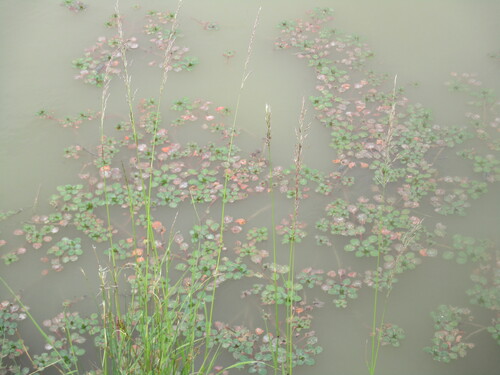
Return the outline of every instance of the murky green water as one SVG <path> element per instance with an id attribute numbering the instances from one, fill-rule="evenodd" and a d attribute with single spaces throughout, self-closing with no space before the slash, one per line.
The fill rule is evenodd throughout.
<path id="1" fill-rule="evenodd" d="M 243 91 L 236 125 L 242 132 L 237 144 L 249 152 L 263 149 L 265 133 L 265 104 L 272 106 L 273 164 L 287 166 L 292 165 L 295 134 L 302 98 L 306 98 L 308 112 L 306 118 L 311 127 L 304 149 L 305 164 L 328 173 L 338 167 L 331 162 L 339 156 L 328 146 L 330 131 L 315 119 L 316 112 L 308 101 L 308 96 L 317 95 L 315 75 L 306 61 L 295 58 L 296 51 L 276 49 L 274 43 L 279 34 L 276 24 L 285 19 L 297 19 L 316 6 L 328 6 L 334 9 L 334 28 L 361 36 L 376 56 L 367 63 L 376 72 L 389 74 L 388 87 L 397 74 L 397 86 L 405 89 L 409 100 L 431 110 L 433 121 L 445 127 L 466 126 L 467 97 L 450 93 L 445 84 L 451 71 L 477 73 L 485 88 L 500 89 L 499 59 L 489 58 L 489 54 L 498 53 L 498 18 L 500 4 L 496 1 L 328 1 L 218 1 L 185 0 L 180 13 L 181 45 L 189 47 L 189 55 L 198 57 L 200 62 L 192 72 L 170 73 L 164 98 L 165 108 L 180 97 L 201 98 L 222 106 L 235 107 L 252 27 L 258 8 L 262 6 L 249 68 L 250 72 Z M 0 5 L 1 36 L 0 167 L 1 172 L 0 199 L 2 210 L 23 208 L 23 212 L 2 224 L 2 236 L 6 237 L 34 214 L 50 213 L 49 198 L 59 185 L 79 183 L 78 173 L 88 170 L 81 166 L 90 159 L 88 154 L 76 161 L 62 157 L 64 147 L 76 143 L 91 151 L 99 144 L 99 129 L 96 121 L 84 125 L 78 130 L 64 129 L 56 124 L 38 119 L 34 114 L 43 107 L 62 117 L 88 109 L 99 110 L 102 90 L 73 79 L 77 72 L 70 64 L 100 37 L 116 33 L 102 26 L 114 11 L 114 1 L 87 1 L 89 8 L 82 13 L 73 13 L 53 1 L 3 1 Z M 466 307 L 472 309 L 475 324 L 486 325 L 499 313 L 498 303 L 490 310 L 470 303 L 465 291 L 473 286 L 469 275 L 478 266 L 442 260 L 440 254 L 437 258 L 422 257 L 423 265 L 401 275 L 387 302 L 386 321 L 404 328 L 406 335 L 399 348 L 381 347 L 377 374 L 496 374 L 500 365 L 498 345 L 485 330 L 470 338 L 475 345 L 465 357 L 448 364 L 436 362 L 421 349 L 431 344 L 434 331 L 430 313 L 441 304 Z M 364 287 L 346 309 L 334 308 L 329 295 L 311 291 L 309 299 L 317 297 L 326 302 L 323 308 L 315 310 L 313 326 L 324 352 L 315 357 L 316 365 L 296 368 L 297 374 L 367 374 L 365 359 L 368 355 L 373 304 L 373 290 Z M 85 253 L 77 263 L 68 265 L 61 273 L 40 274 L 46 266 L 38 261 L 46 249 L 33 250 L 29 245 L 20 262 L 2 268 L 2 273 L 40 322 L 60 312 L 61 300 L 87 296 L 74 307 L 86 313 L 94 311 L 97 280 L 96 260 L 89 241 L 84 243 Z M 438 216 L 428 204 L 415 212 L 431 226 L 440 221 L 447 226 L 449 232 L 493 241 L 490 263 L 495 263 L 500 237 L 498 230 L 500 199 L 497 182 L 489 185 L 489 192 L 473 202 L 465 216 Z M 351 266 L 355 269 L 366 269 L 373 260 L 355 259 L 342 252 L 342 245 L 333 246 L 340 254 L 341 265 L 331 248 L 317 247 L 314 238 L 314 225 L 332 198 L 317 197 L 301 203 L 298 220 L 307 222 L 310 236 L 297 247 L 297 270 L 310 266 L 327 270 Z M 246 308 L 239 296 L 243 286 L 236 283 L 222 288 L 218 307 L 221 320 L 259 325 L 259 302 L 255 301 Z M 141 47 L 130 52 L 132 83 L 137 99 L 157 96 L 161 71 L 147 65 L 151 58 Z M 121 0 L 126 37 L 141 34 L 146 10 L 174 10 L 176 2 Z M 229 213 L 235 217 L 248 217 L 250 226 L 258 226 L 269 217 L 269 199 L 259 198 L 232 205 Z M 111 85 L 106 124 L 110 126 L 127 118 L 123 84 L 116 78 Z M 435 163 L 445 174 L 475 177 L 470 163 L 448 151 Z M 356 176 L 362 183 L 351 190 L 347 187 L 340 196 L 363 194 L 371 182 L 360 169 Z M 280 197 L 277 201 L 277 218 L 287 217 L 294 202 Z M 35 348 L 43 342 L 27 323 L 23 329 L 29 347 Z M 0 248 L 3 254 L 24 243 L 15 240 Z M 221 30 L 203 30 L 205 21 L 217 22 Z M 63 235 L 76 236 L 78 232 L 70 226 Z M 228 59 L 222 55 L 229 50 L 236 52 Z M 187 134 L 188 139 L 200 138 L 198 134 Z M 3 288 L 2 299 L 11 298 Z M 480 327 L 468 326 L 467 333 Z"/>

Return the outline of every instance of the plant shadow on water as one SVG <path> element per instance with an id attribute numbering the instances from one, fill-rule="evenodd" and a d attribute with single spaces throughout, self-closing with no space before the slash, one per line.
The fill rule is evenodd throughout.
<path id="1" fill-rule="evenodd" d="M 443 260 L 469 266 L 471 285 L 464 293 L 471 299 L 467 306 L 455 306 L 444 301 L 429 313 L 434 331 L 422 351 L 438 362 L 452 362 L 475 350 L 474 334 L 489 334 L 490 346 L 500 342 L 498 253 L 493 242 L 464 233 L 449 233 L 441 218 L 466 215 L 470 205 L 500 181 L 498 98 L 473 75 L 453 73 L 448 84 L 449 90 L 470 96 L 465 126 L 441 127 L 433 123 L 430 112 L 407 98 L 397 82 L 366 68 L 372 52 L 361 39 L 332 28 L 333 11 L 326 8 L 313 9 L 304 19 L 281 22 L 274 46 L 276 53 L 287 53 L 305 61 L 315 79 L 317 93 L 308 100 L 332 150 L 329 170 L 313 169 L 302 162 L 308 129 L 305 102 L 301 110 L 292 166 L 275 166 L 271 157 L 274 125 L 270 106 L 262 116 L 264 142 L 259 153 L 238 148 L 238 112 L 258 23 L 254 23 L 235 108 L 205 99 L 179 98 L 167 106 L 162 100 L 168 75 L 196 70 L 199 61 L 181 42 L 177 15 L 180 10 L 143 12 L 141 31 L 136 36 L 125 37 L 127 18 L 117 9 L 104 25 L 115 35 L 100 38 L 72 63 L 77 79 L 100 88 L 101 108 L 61 118 L 45 108 L 37 113 L 38 118 L 75 130 L 98 122 L 101 142 L 92 150 L 79 143 L 63 149 L 63 157 L 84 163 L 79 169 L 80 183 L 60 185 L 49 199 L 53 211 L 28 218 L 0 240 L 4 264 L 22 268 L 21 257 L 34 251 L 46 266 L 41 274 L 67 273 L 81 257 L 94 253 L 98 261 L 99 288 L 95 291 L 96 311 L 88 316 L 72 310 L 71 303 L 51 318 L 38 322 L 7 281 L 1 279 L 13 296 L 0 303 L 2 343 L 0 374 L 56 373 L 115 374 L 228 374 L 240 367 L 253 374 L 289 374 L 306 371 L 300 366 L 314 365 L 322 352 L 314 313 L 328 302 L 336 309 L 348 309 L 359 294 L 371 300 L 369 319 L 365 321 L 365 351 L 358 360 L 366 363 L 366 373 L 375 374 L 385 346 L 400 347 L 408 336 L 391 313 L 390 296 L 397 281 L 426 262 Z M 136 99 L 131 82 L 129 54 L 153 56 L 148 65 L 160 69 L 160 88 L 157 98 Z M 120 122 L 107 109 L 111 82 L 124 82 L 128 115 Z M 251 320 L 236 316 L 228 321 L 218 302 L 225 291 L 238 289 L 239 295 L 233 306 L 245 304 Z M 329 249 L 335 269 L 296 262 L 296 252 L 307 246 L 309 252 Z M 449 175 L 439 162 L 442 157 L 458 158 L 471 167 L 471 175 Z M 21 336 L 20 321 L 30 320 L 44 341 L 43 348 L 32 348 L 29 338 Z M 326 202 L 320 214 L 303 221 L 309 202 Z M 216 33 L 221 26 L 215 21 L 194 20 L 205 32 Z M 88 10 L 81 1 L 63 1 L 63 5 L 77 13 Z M 18 210 L 2 211 L 0 219 L 16 223 Z M 235 52 L 227 49 L 220 58 L 228 65 Z M 251 211 L 241 213 L 241 204 L 248 201 Z M 473 322 L 472 311 L 479 311 L 481 322 Z"/>

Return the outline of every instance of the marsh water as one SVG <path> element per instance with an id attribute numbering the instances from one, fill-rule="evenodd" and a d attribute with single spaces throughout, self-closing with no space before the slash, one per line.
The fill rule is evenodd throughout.
<path id="1" fill-rule="evenodd" d="M 275 40 L 280 34 L 276 26 L 280 21 L 302 18 L 307 10 L 326 6 L 334 8 L 334 27 L 347 33 L 359 35 L 376 55 L 367 64 L 374 71 L 388 75 L 391 84 L 397 74 L 397 87 L 404 88 L 407 99 L 431 110 L 433 122 L 444 126 L 466 125 L 467 99 L 450 93 L 444 82 L 449 80 L 451 72 L 475 73 L 484 86 L 498 91 L 500 87 L 500 60 L 488 56 L 499 52 L 498 1 L 441 0 L 403 1 L 390 0 L 316 1 L 274 0 L 270 1 L 184 0 L 179 16 L 182 43 L 200 62 L 193 70 L 169 74 L 164 97 L 165 108 L 180 97 L 200 98 L 234 109 L 239 92 L 249 40 L 258 8 L 262 6 L 250 63 L 236 123 L 241 132 L 237 145 L 250 152 L 263 149 L 266 131 L 264 118 L 266 103 L 272 108 L 272 130 L 273 164 L 287 167 L 293 164 L 295 132 L 300 115 L 302 98 L 306 98 L 306 121 L 310 123 L 310 130 L 304 146 L 304 160 L 309 167 L 330 171 L 337 156 L 324 140 L 330 133 L 317 119 L 308 98 L 315 93 L 315 78 L 305 61 L 296 58 L 294 51 L 275 49 Z M 0 2 L 0 80 L 1 84 L 0 117 L 0 210 L 24 209 L 21 213 L 2 223 L 2 234 L 11 233 L 19 222 L 28 221 L 31 215 L 50 212 L 49 199 L 59 185 L 79 183 L 83 162 L 62 158 L 64 147 L 77 143 L 90 151 L 100 143 L 99 125 L 93 121 L 78 129 L 67 129 L 35 117 L 38 110 L 45 108 L 62 116 L 90 109 L 99 111 L 102 90 L 74 79 L 77 72 L 70 64 L 101 36 L 114 34 L 103 25 L 114 12 L 115 1 L 85 1 L 89 6 L 84 12 L 74 13 L 54 1 L 6 1 Z M 473 311 L 474 323 L 488 325 L 498 312 L 498 304 L 492 312 L 472 304 L 465 291 L 471 287 L 472 264 L 461 265 L 436 257 L 425 257 L 420 266 L 399 276 L 387 304 L 387 320 L 404 328 L 406 336 L 399 347 L 381 347 L 377 373 L 386 375 L 397 374 L 497 374 L 500 368 L 499 346 L 485 329 L 469 339 L 476 345 L 465 356 L 449 363 L 439 363 L 422 349 L 430 344 L 435 330 L 430 314 L 441 304 L 467 307 Z M 29 249 L 18 262 L 1 268 L 2 274 L 40 322 L 60 312 L 62 300 L 75 300 L 75 308 L 84 314 L 94 311 L 98 284 L 96 258 L 90 248 L 76 263 L 43 277 L 40 250 Z M 372 291 L 365 288 L 345 309 L 335 307 L 327 296 L 317 296 L 327 304 L 314 312 L 314 329 L 324 352 L 315 357 L 316 365 L 297 367 L 296 374 L 367 374 L 366 363 L 373 305 Z M 488 192 L 472 203 L 465 216 L 436 216 L 430 208 L 422 214 L 429 223 L 443 222 L 450 232 L 493 241 L 493 263 L 499 242 L 500 196 L 497 182 L 489 185 Z M 159 68 L 148 66 L 149 58 L 134 50 L 130 57 L 132 82 L 137 99 L 157 96 L 161 75 Z M 178 3 L 171 1 L 140 1 L 121 0 L 120 5 L 127 37 L 141 33 L 145 14 L 148 10 L 173 11 Z M 240 298 L 240 286 L 221 288 L 218 304 L 220 319 L 240 321 L 258 319 L 258 307 L 245 307 Z M 309 267 L 342 268 L 333 252 L 316 246 L 314 239 L 308 239 L 297 246 L 297 269 Z M 109 126 L 126 118 L 127 113 L 123 85 L 116 79 L 111 84 L 106 120 Z M 270 211 L 258 211 L 270 204 L 264 200 L 258 203 L 242 202 L 234 208 L 234 215 L 251 217 L 256 226 Z M 438 161 L 441 169 L 449 169 L 450 174 L 473 176 L 471 165 L 450 153 Z M 317 199 L 300 205 L 299 220 L 312 223 L 328 200 Z M 28 321 L 22 327 L 28 347 L 35 349 L 44 343 Z M 290 210 L 291 201 L 281 198 L 276 201 L 278 217 L 285 217 Z M 206 30 L 207 21 L 218 23 L 218 30 Z M 5 289 L 1 289 L 1 300 L 11 298 Z M 224 57 L 226 51 L 234 51 L 234 57 Z M 0 248 L 7 252 L 9 244 Z"/>

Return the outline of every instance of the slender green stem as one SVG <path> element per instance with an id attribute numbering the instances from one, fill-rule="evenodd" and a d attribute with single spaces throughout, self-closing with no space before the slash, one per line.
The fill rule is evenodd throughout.
<path id="1" fill-rule="evenodd" d="M 294 197 L 294 202 L 291 227 L 291 231 L 289 251 L 289 269 L 287 277 L 288 298 L 287 303 L 288 303 L 286 325 L 287 329 L 287 358 L 286 375 L 292 375 L 293 371 L 293 328 L 294 312 L 295 290 L 295 246 L 298 234 L 297 230 L 298 220 L 298 212 L 300 200 L 300 178 L 303 161 L 303 149 L 305 140 L 309 126 L 305 124 L 305 117 L 306 113 L 305 104 L 305 100 L 303 97 L 299 121 L 299 126 L 296 131 L 296 135 L 297 141 L 294 154 L 295 174 Z"/>
<path id="2" fill-rule="evenodd" d="M 269 192 L 271 199 L 271 214 L 272 236 L 273 260 L 273 281 L 275 296 L 275 334 L 276 338 L 275 343 L 275 349 L 273 355 L 274 374 L 276 375 L 278 371 L 278 355 L 279 343 L 281 335 L 279 317 L 279 305 L 277 302 L 279 298 L 278 293 L 278 281 L 279 275 L 277 271 L 277 248 L 276 231 L 275 208 L 275 198 L 273 182 L 273 168 L 271 148 L 271 141 L 272 137 L 271 130 L 271 110 L 270 106 L 266 104 L 266 112 L 265 119 L 267 128 L 266 141 L 268 155 L 269 171 Z"/>
<path id="3" fill-rule="evenodd" d="M 378 223 L 377 248 L 377 259 L 375 273 L 375 289 L 373 307 L 371 334 L 371 357 L 368 366 L 370 375 L 374 375 L 376 368 L 378 358 L 382 332 L 387 304 L 387 299 L 381 316 L 380 325 L 377 324 L 378 318 L 378 301 L 380 289 L 380 277 L 382 272 L 380 268 L 381 260 L 381 253 L 383 252 L 382 221 L 384 214 L 384 208 L 386 192 L 386 187 L 389 182 L 389 178 L 385 173 L 381 173 L 380 179 L 378 182 L 382 187 L 382 203 L 379 207 Z M 385 166 L 389 166 L 399 158 L 399 155 L 393 156 L 393 149 L 392 142 L 395 128 L 396 116 L 396 92 L 397 74 L 394 79 L 394 83 L 392 97 L 392 105 L 388 120 L 388 130 L 384 142 L 384 148 L 383 157 Z M 377 325 L 379 328 L 377 332 Z"/>
<path id="4" fill-rule="evenodd" d="M 380 334 L 377 334 L 377 319 L 378 297 L 379 292 L 380 272 L 380 261 L 381 257 L 382 245 L 381 223 L 379 224 L 378 243 L 378 247 L 376 268 L 375 275 L 375 290 L 373 306 L 372 324 L 371 337 L 371 358 L 369 367 L 370 375 L 373 375 L 375 372 L 378 355 L 378 350 L 380 342 Z M 385 314 L 385 308 L 384 311 Z"/>
<path id="5" fill-rule="evenodd" d="M 225 224 L 224 217 L 225 219 L 225 210 L 227 202 L 228 183 L 230 178 L 230 172 L 228 167 L 225 171 L 224 182 L 222 192 L 221 216 L 216 265 L 213 273 L 214 277 L 213 283 L 212 296 L 208 321 L 211 323 L 213 319 L 213 314 L 215 297 L 217 286 L 218 273 L 223 245 Z M 248 48 L 247 57 L 244 66 L 242 78 L 237 98 L 233 121 L 230 131 L 230 136 L 226 161 L 229 162 L 232 156 L 233 144 L 235 132 L 242 92 L 246 81 L 250 73 L 248 71 L 248 66 L 250 59 L 255 35 L 260 15 L 261 7 L 259 7 L 252 31 Z M 207 340 L 209 340 L 209 331 L 207 331 Z"/>

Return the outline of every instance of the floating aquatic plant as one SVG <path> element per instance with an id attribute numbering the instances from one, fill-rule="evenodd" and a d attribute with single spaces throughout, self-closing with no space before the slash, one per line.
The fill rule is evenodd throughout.
<path id="1" fill-rule="evenodd" d="M 464 342 L 463 340 L 465 332 L 462 329 L 462 322 L 468 319 L 471 311 L 465 308 L 461 308 L 444 305 L 440 305 L 437 311 L 430 313 L 435 323 L 434 327 L 436 331 L 432 340 L 433 346 L 424 348 L 424 351 L 432 355 L 435 360 L 439 361 L 446 362 L 463 357 L 467 354 L 467 350 L 473 348 L 475 344 Z"/>
<path id="2" fill-rule="evenodd" d="M 108 28 L 116 28 L 118 25 L 118 18 L 120 17 L 117 13 L 113 13 L 109 18 L 108 21 L 105 22 L 105 26 Z"/>
<path id="3" fill-rule="evenodd" d="M 64 6 L 71 11 L 78 13 L 86 9 L 87 9 L 88 5 L 81 1 L 75 0 L 62 0 L 64 1 L 60 4 L 63 6 Z"/>
<path id="4" fill-rule="evenodd" d="M 405 333 L 403 329 L 396 325 L 388 323 L 385 323 L 383 327 L 382 326 L 381 341 L 382 345 L 390 345 L 394 347 L 400 347 L 400 340 L 405 339 Z"/>
<path id="5" fill-rule="evenodd" d="M 17 209 L 15 210 L 4 210 L 0 211 L 0 221 L 6 220 L 6 219 L 19 213 L 23 210 L 21 209 Z"/>
<path id="6" fill-rule="evenodd" d="M 476 150 L 462 151 L 462 155 L 475 163 L 474 169 L 479 173 L 484 172 L 485 182 L 457 176 L 440 176 L 435 159 L 448 148 L 463 144 L 473 136 L 463 128 L 441 128 L 433 124 L 429 112 L 421 107 L 410 105 L 403 92 L 395 87 L 392 94 L 380 89 L 385 77 L 369 72 L 364 72 L 366 79 L 351 79 L 363 66 L 363 62 L 373 54 L 357 36 L 347 36 L 335 30 L 321 30 L 320 22 L 299 21 L 283 22 L 279 25 L 282 35 L 275 45 L 280 49 L 296 48 L 296 57 L 305 59 L 316 74 L 318 94 L 310 97 L 318 118 L 331 132 L 331 147 L 338 153 L 334 163 L 339 165 L 337 171 L 344 180 L 344 185 L 356 184 L 355 176 L 359 168 L 372 171 L 374 185 L 371 189 L 372 198 L 356 197 L 333 200 L 326 208 L 328 216 L 317 221 L 316 228 L 320 233 L 315 236 L 319 245 L 333 246 L 338 236 L 351 237 L 344 249 L 359 256 L 383 257 L 383 267 L 365 271 L 365 283 L 378 291 L 386 288 L 390 291 L 396 275 L 415 268 L 421 257 L 434 257 L 439 247 L 433 236 L 445 236 L 444 232 L 438 227 L 434 233 L 422 226 L 420 215 L 411 211 L 430 201 L 437 213 L 464 215 L 471 199 L 476 199 L 486 193 L 488 185 L 496 179 L 492 172 L 497 163 L 493 155 L 476 154 Z M 483 114 L 470 116 L 480 120 L 489 113 L 494 102 L 492 91 L 473 88 L 481 84 L 474 78 L 464 75 L 452 85 L 460 91 L 467 92 L 477 99 L 469 104 L 485 109 Z M 495 148 L 487 122 L 483 120 L 474 124 L 478 138 L 487 143 L 489 149 Z M 378 338 L 372 340 L 372 359 L 368 366 L 371 374 L 375 371 L 379 343 L 383 340 L 379 329 Z M 479 248 L 477 252 L 470 249 L 470 257 L 480 260 L 484 253 Z M 310 286 L 321 276 L 320 272 L 305 279 Z M 320 17 L 322 23 L 332 17 L 326 14 Z M 467 259 L 460 255 L 460 263 Z M 454 252 L 445 252 L 447 258 Z M 490 124 L 496 129 L 495 120 Z"/>
<path id="7" fill-rule="evenodd" d="M 75 116 L 68 116 L 64 118 L 57 118 L 51 113 L 46 110 L 42 109 L 37 112 L 37 116 L 43 119 L 51 120 L 57 123 L 61 126 L 66 128 L 67 127 L 78 129 L 82 125 L 84 121 L 91 121 L 96 119 L 100 114 L 89 110 L 79 113 Z"/>
<path id="8" fill-rule="evenodd" d="M 83 356 L 86 352 L 82 345 L 87 341 L 87 337 L 101 334 L 101 328 L 96 314 L 92 314 L 89 318 L 81 318 L 77 312 L 63 312 L 51 319 L 44 320 L 43 324 L 50 332 L 47 336 L 47 341 L 45 345 L 45 352 L 33 355 L 32 360 L 33 367 L 40 371 L 55 367 L 58 371 L 70 371 L 75 368 L 78 368 L 77 363 L 79 357 Z"/>
<path id="9" fill-rule="evenodd" d="M 457 263 L 464 264 L 470 261 L 475 263 L 479 262 L 490 261 L 490 254 L 487 249 L 491 246 L 486 240 L 481 240 L 479 241 L 473 238 L 457 234 L 453 236 L 453 246 L 454 250 L 450 250 L 443 252 L 443 259 L 455 259 Z"/>
<path id="10" fill-rule="evenodd" d="M 24 341 L 19 336 L 19 323 L 27 318 L 26 312 L 24 308 L 18 304 L 7 300 L 5 300 L 0 303 L 0 335 L 2 339 L 0 357 L 0 364 L 1 366 L 0 373 L 5 374 L 25 374 L 29 373 L 29 368 L 24 366 L 19 363 L 20 358 L 25 356 L 27 348 Z"/>
<path id="11" fill-rule="evenodd" d="M 207 21 L 201 21 L 196 19 L 194 20 L 202 26 L 203 30 L 210 31 L 216 31 L 220 30 L 220 27 L 218 23 L 217 22 Z"/>
<path id="12" fill-rule="evenodd" d="M 498 272 L 498 267 L 495 266 L 495 260 L 485 254 L 482 258 L 476 260 L 480 263 L 473 271 L 470 277 L 473 284 L 472 288 L 468 289 L 466 293 L 470 298 L 470 302 L 492 311 L 493 313 L 497 313 L 500 309 L 500 276 Z M 496 319 L 495 315 L 492 319 Z"/>
<path id="13" fill-rule="evenodd" d="M 32 358 L 38 371 L 56 362 L 62 370 L 72 369 L 83 353 L 82 342 L 94 334 L 107 359 L 128 373 L 142 374 L 162 360 L 187 365 L 200 352 L 226 350 L 251 373 L 290 372 L 296 366 L 314 364 L 314 357 L 322 351 L 314 330 L 314 309 L 323 306 L 323 301 L 308 302 L 307 293 L 318 288 L 336 307 L 346 308 L 365 286 L 373 290 L 375 297 L 369 372 L 374 374 L 380 345 L 398 346 L 405 335 L 401 327 L 385 322 L 376 309 L 383 291 L 387 300 L 398 278 L 441 250 L 444 258 L 478 265 L 472 276 L 471 302 L 493 313 L 498 313 L 498 281 L 491 260 L 489 243 L 464 235 L 448 234 L 444 225 L 424 222 L 429 205 L 440 215 L 465 214 L 472 201 L 487 193 L 489 185 L 499 181 L 498 142 L 494 137 L 499 125 L 498 117 L 489 118 L 496 105 L 494 94 L 471 75 L 454 75 L 450 88 L 473 96 L 467 118 L 472 128 L 436 126 L 429 110 L 411 103 L 394 81 L 393 90 L 385 90 L 386 76 L 366 70 L 364 63 L 373 54 L 361 38 L 331 28 L 332 10 L 324 7 L 310 12 L 310 19 L 281 22 L 279 27 L 281 35 L 274 46 L 281 50 L 292 49 L 311 71 L 317 93 L 309 97 L 317 118 L 324 127 L 333 158 L 327 170 L 309 168 L 298 155 L 292 167 L 275 166 L 258 152 L 249 153 L 237 147 L 233 111 L 204 99 L 178 98 L 167 111 L 161 109 L 161 98 L 129 99 L 130 117 L 116 124 L 112 135 L 102 134 L 99 146 L 85 151 L 92 160 L 80 172 L 81 183 L 58 186 L 50 200 L 54 213 L 34 217 L 15 232 L 35 249 L 48 248 L 42 261 L 58 272 L 71 267 L 83 252 L 85 237 L 71 237 L 62 232 L 68 226 L 92 240 L 98 254 L 108 255 L 113 270 L 122 272 L 129 284 L 132 303 L 124 313 L 108 309 L 118 283 L 106 267 L 100 266 L 101 290 L 105 303 L 101 322 L 66 311 L 44 324 L 52 333 L 45 352 Z M 117 37 L 102 37 L 73 64 L 83 81 L 106 89 L 110 79 L 123 73 L 129 85 L 125 54 L 147 44 L 137 37 L 123 38 L 122 19 L 118 11 L 105 24 L 120 31 Z M 176 25 L 177 13 L 149 11 L 142 30 L 152 44 L 148 52 L 159 57 L 149 63 L 170 71 L 192 70 L 199 60 L 186 55 L 190 49 L 173 44 L 180 33 Z M 463 356 L 474 344 L 466 342 L 463 325 L 470 315 L 469 310 L 442 305 L 432 315 L 437 330 L 427 350 L 436 360 L 447 361 Z M 249 324 L 214 322 L 207 315 L 219 285 L 243 279 L 252 286 L 240 292 L 243 299 L 256 301 L 262 311 L 262 319 Z M 275 225 L 253 220 L 261 212 L 236 218 L 224 213 L 219 221 L 211 213 L 218 202 L 225 205 L 276 191 L 293 202 L 294 213 Z M 294 251 L 303 245 L 306 224 L 318 245 L 333 248 L 339 269 L 327 270 L 308 267 L 295 274 Z M 458 153 L 476 174 L 473 179 L 441 172 L 439 157 Z M 37 116 L 77 130 L 85 120 L 111 120 L 103 113 L 88 111 L 60 120 L 46 110 L 40 110 Z M 193 208 L 197 215 L 189 229 L 169 230 L 162 215 Z M 309 223 L 297 220 L 298 203 L 313 197 L 325 205 Z M 277 264 L 275 234 L 289 247 L 290 262 Z M 25 352 L 24 342 L 11 340 L 2 358 L 14 359 Z M 2 254 L 5 263 L 17 262 L 25 247 Z M 84 147 L 76 145 L 65 148 L 64 156 L 77 159 Z M 139 334 L 140 328 L 155 337 L 173 333 L 169 340 L 148 340 Z M 106 339 L 116 335 L 120 344 L 111 355 Z M 342 267 L 340 262 L 355 257 L 364 259 L 354 267 Z M 487 329 L 498 342 L 498 321 L 494 319 Z M 216 23 L 202 22 L 205 31 L 219 29 Z M 8 370 L 26 373 L 14 362 Z M 189 132 L 191 142 L 181 142 L 183 132 Z M 228 61 L 235 53 L 229 49 L 223 55 Z M 225 374 L 226 369 L 214 366 L 213 371 Z M 122 213 L 128 222 L 115 221 Z M 100 323 L 109 331 L 98 331 Z"/>
<path id="14" fill-rule="evenodd" d="M 488 327 L 487 330 L 492 336 L 495 341 L 500 345 L 500 324 L 498 321 L 498 319 L 494 319 L 491 326 Z"/>
<path id="15" fill-rule="evenodd" d="M 83 254 L 83 251 L 81 245 L 81 238 L 70 239 L 66 237 L 64 237 L 48 250 L 47 254 L 54 257 L 51 261 L 52 269 L 58 271 L 62 270 L 64 264 L 71 262 L 77 261 L 79 256 Z"/>
<path id="16" fill-rule="evenodd" d="M 194 57 L 185 56 L 189 52 L 189 48 L 175 45 L 174 42 L 180 34 L 178 28 L 174 27 L 176 18 L 174 13 L 166 11 L 167 12 L 149 11 L 146 17 L 146 24 L 143 29 L 145 34 L 150 37 L 149 41 L 154 44 L 154 48 L 150 52 L 156 56 L 161 57 L 161 61 L 153 60 L 149 62 L 150 66 L 157 66 L 163 69 L 170 70 L 172 69 L 177 72 L 183 70 L 191 71 L 198 63 L 198 59 Z M 168 50 L 168 65 L 164 66 L 165 61 L 164 54 Z"/>
<path id="17" fill-rule="evenodd" d="M 222 55 L 226 58 L 226 62 L 229 62 L 229 59 L 233 58 L 235 56 L 236 52 L 235 50 L 231 50 L 229 49 L 225 51 Z"/>

